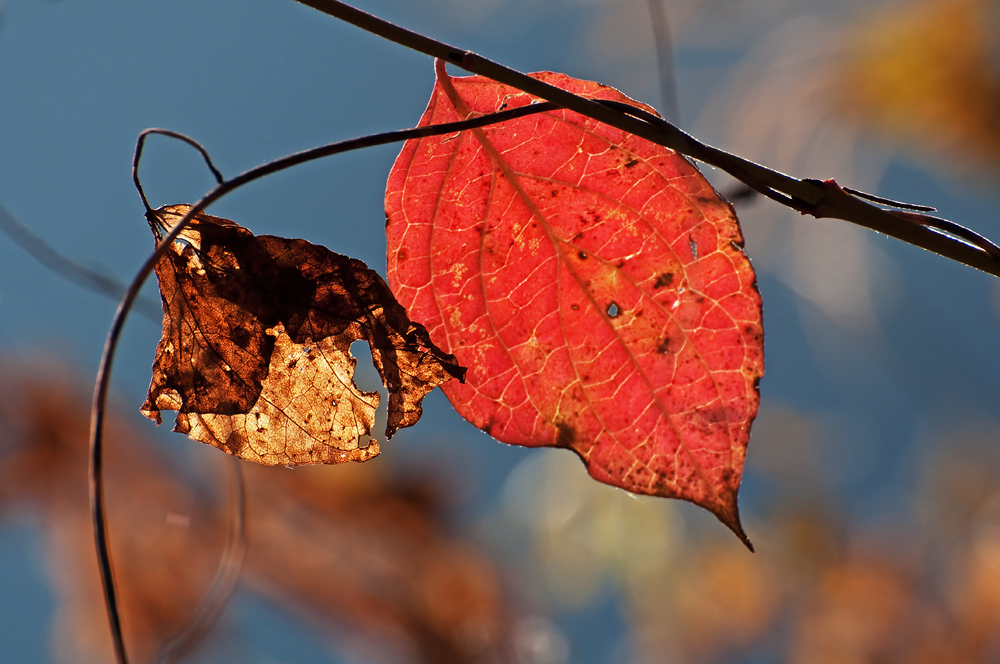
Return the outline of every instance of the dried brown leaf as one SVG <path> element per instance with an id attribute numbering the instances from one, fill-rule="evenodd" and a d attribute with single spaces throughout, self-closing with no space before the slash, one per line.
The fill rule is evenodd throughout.
<path id="1" fill-rule="evenodd" d="M 366 461 L 380 452 L 376 441 L 363 448 L 359 438 L 370 434 L 380 394 L 360 391 L 353 381 L 356 360 L 349 351 L 352 341 L 368 341 L 374 364 L 389 390 L 387 437 L 419 420 L 423 396 L 452 377 L 463 379 L 465 371 L 453 357 L 432 344 L 424 326 L 410 321 L 382 278 L 362 262 L 301 240 L 256 235 L 228 220 L 199 213 L 156 266 L 164 307 L 164 331 L 157 352 L 149 394 L 141 412 L 160 423 L 160 410 L 178 410 L 174 430 L 245 459 L 273 465 Z M 177 204 L 150 212 L 153 231 L 172 228 L 191 207 Z"/>

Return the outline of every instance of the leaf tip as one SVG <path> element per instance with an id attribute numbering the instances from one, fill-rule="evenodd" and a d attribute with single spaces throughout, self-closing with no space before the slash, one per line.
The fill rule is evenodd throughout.
<path id="1" fill-rule="evenodd" d="M 743 528 L 740 520 L 738 506 L 734 495 L 731 504 L 723 505 L 711 510 L 716 517 L 733 532 L 748 549 L 751 553 L 755 553 L 755 548 Z"/>

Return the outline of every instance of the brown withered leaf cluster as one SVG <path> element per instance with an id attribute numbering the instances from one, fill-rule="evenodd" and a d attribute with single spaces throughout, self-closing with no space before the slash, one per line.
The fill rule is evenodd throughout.
<path id="1" fill-rule="evenodd" d="M 340 653 L 368 653 L 356 661 L 404 661 L 419 664 L 509 663 L 515 617 L 525 611 L 506 596 L 498 569 L 472 540 L 454 534 L 442 491 L 443 477 L 418 474 L 391 475 L 380 467 L 345 465 L 288 469 L 241 463 L 246 472 L 248 537 L 240 588 L 288 610 Z M 39 525 L 56 606 L 52 622 L 53 661 L 80 663 L 112 661 L 113 657 L 93 541 L 87 496 L 88 389 L 63 372 L 36 362 L 15 365 L 0 358 L 0 522 L 12 517 L 28 518 Z M 134 662 L 155 662 L 165 643 L 189 624 L 222 558 L 230 507 L 210 486 L 224 483 L 225 469 L 218 454 L 198 462 L 196 479 L 181 473 L 144 434 L 112 413 L 108 421 L 105 476 L 109 531 L 127 649 Z M 247 651 L 247 637 L 233 621 L 222 621 L 208 637 L 209 647 L 234 652 Z"/>
<path id="2" fill-rule="evenodd" d="M 389 392 L 386 438 L 420 420 L 422 397 L 439 385 L 466 372 L 453 357 L 432 344 L 424 326 L 411 321 L 380 276 L 362 262 L 302 240 L 257 235 L 228 220 L 199 213 L 156 266 L 164 308 L 164 332 L 157 351 L 149 393 L 141 412 L 160 423 L 160 410 L 178 410 L 174 430 L 242 458 L 273 466 L 364 461 L 379 454 L 377 441 L 363 447 L 360 438 L 370 434 L 380 395 L 359 390 L 353 381 L 356 360 L 349 350 L 352 341 L 367 340 L 374 364 Z M 176 204 L 151 211 L 149 220 L 157 238 L 177 224 L 190 207 Z"/>

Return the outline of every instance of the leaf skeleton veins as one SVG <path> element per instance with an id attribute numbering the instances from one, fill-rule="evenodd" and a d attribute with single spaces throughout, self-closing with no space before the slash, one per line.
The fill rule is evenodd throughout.
<path id="1" fill-rule="evenodd" d="M 226 219 L 199 214 L 156 266 L 164 308 L 164 328 L 143 413 L 159 423 L 161 410 L 176 410 L 175 430 L 242 458 L 270 465 L 364 461 L 380 453 L 378 443 L 361 444 L 369 436 L 381 395 L 360 391 L 353 382 L 356 359 L 349 353 L 352 341 L 368 341 L 372 359 L 389 392 L 387 438 L 400 428 L 413 425 L 420 418 L 422 398 L 436 386 L 453 378 L 463 379 L 465 371 L 454 358 L 434 345 L 423 326 L 410 320 L 381 277 L 361 262 L 301 240 L 256 235 Z M 173 226 L 190 207 L 178 204 L 150 212 L 154 233 Z"/>

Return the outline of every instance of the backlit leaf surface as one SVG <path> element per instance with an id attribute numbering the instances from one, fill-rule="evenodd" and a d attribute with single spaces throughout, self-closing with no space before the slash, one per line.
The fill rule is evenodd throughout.
<path id="1" fill-rule="evenodd" d="M 676 497 L 704 506 L 743 538 L 736 501 L 749 433 L 759 402 L 757 384 L 763 372 L 763 339 L 760 298 L 735 213 L 688 160 L 665 148 L 567 111 L 552 111 L 476 130 L 407 142 L 394 165 L 387 186 L 388 282 L 413 319 L 426 325 L 433 341 L 470 369 L 465 384 L 449 383 L 442 388 L 461 415 L 499 440 L 517 445 L 566 447 L 578 453 L 595 479 L 638 493 Z M 532 96 L 482 77 L 450 79 L 439 64 L 437 82 L 421 125 L 442 123 L 532 103 Z M 650 110 L 609 87 L 555 73 L 537 73 L 536 78 L 587 97 L 625 102 Z"/>
<path id="2" fill-rule="evenodd" d="M 363 392 L 352 382 L 356 361 L 349 348 L 356 339 L 369 342 L 373 361 L 390 393 L 386 437 L 420 419 L 422 398 L 437 385 L 465 374 L 452 357 L 432 345 L 423 326 L 411 322 L 383 279 L 360 261 L 301 240 L 255 235 L 229 220 L 202 214 L 196 216 L 156 266 L 164 308 L 163 336 L 158 347 L 149 393 L 141 411 L 159 423 L 161 410 L 178 410 L 174 430 L 248 460 L 273 465 L 364 461 L 380 453 L 376 441 L 363 448 L 360 438 L 370 433 L 380 394 Z M 154 228 L 171 229 L 190 208 L 168 205 L 150 213 Z"/>

